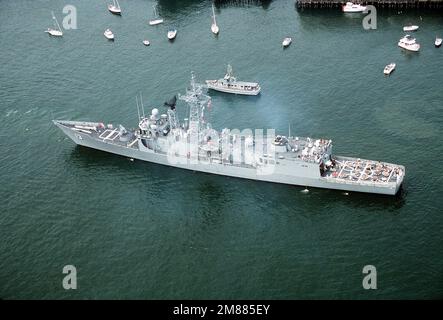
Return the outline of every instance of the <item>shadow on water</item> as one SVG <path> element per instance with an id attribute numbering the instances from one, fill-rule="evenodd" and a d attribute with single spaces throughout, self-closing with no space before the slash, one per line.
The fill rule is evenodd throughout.
<path id="1" fill-rule="evenodd" d="M 222 181 L 209 179 L 204 179 L 200 184 L 199 182 L 197 189 L 199 202 L 199 206 L 205 209 L 202 212 L 202 217 L 204 221 L 204 225 L 215 225 L 220 223 L 223 219 L 223 212 L 227 207 L 227 203 L 230 201 L 229 196 L 226 195 L 226 187 L 221 184 Z"/>
<path id="2" fill-rule="evenodd" d="M 161 12 L 171 13 L 175 13 L 192 6 L 201 4 L 208 1 L 202 0 L 158 0 L 158 2 Z M 216 8 L 227 7 L 231 6 L 235 7 L 256 6 L 261 6 L 265 9 L 268 9 L 272 1 L 273 0 L 215 0 L 214 3 Z"/>
<path id="3" fill-rule="evenodd" d="M 251 102 L 255 103 L 256 102 L 260 99 L 261 95 L 261 93 L 257 95 L 253 96 L 243 95 L 234 94 L 221 92 L 214 90 L 209 90 L 207 94 L 213 98 L 215 98 L 216 97 L 222 99 L 226 102 L 232 105 L 238 104 L 240 100 L 240 102 Z"/>
<path id="4" fill-rule="evenodd" d="M 124 168 L 129 160 L 128 158 L 122 156 L 118 156 L 108 153 L 86 147 L 75 145 L 68 157 L 67 161 L 71 164 L 75 165 L 82 169 L 87 169 L 99 166 L 103 168 Z"/>
<path id="5" fill-rule="evenodd" d="M 264 10 L 265 9 L 268 9 L 272 1 L 273 0 L 215 0 L 214 2 L 217 7 L 232 6 L 250 6 L 252 5 L 257 6 L 262 6 Z"/>
<path id="6" fill-rule="evenodd" d="M 189 189 L 194 189 L 202 203 L 202 207 L 211 208 L 211 210 L 204 210 L 206 217 L 211 220 L 225 208 L 224 204 L 230 201 L 239 201 L 238 195 L 239 191 L 243 196 L 254 197 L 258 199 L 266 199 L 264 205 L 271 204 L 281 204 L 289 208 L 308 205 L 313 211 L 323 210 L 325 206 L 333 207 L 339 204 L 354 208 L 369 208 L 386 212 L 396 212 L 404 206 L 406 202 L 407 189 L 401 188 L 398 193 L 394 196 L 333 190 L 328 189 L 310 188 L 308 193 L 303 192 L 305 187 L 254 181 L 245 179 L 228 177 L 191 171 L 137 160 L 130 162 L 128 158 L 80 146 L 76 146 L 71 153 L 68 161 L 79 167 L 88 171 L 92 169 L 119 169 L 125 178 L 129 179 L 127 183 L 133 183 L 135 179 L 148 176 L 150 181 L 187 181 L 194 185 Z"/>
<path id="7" fill-rule="evenodd" d="M 404 57 L 408 60 L 417 59 L 419 58 L 420 52 L 414 52 L 401 48 L 401 52 Z"/>

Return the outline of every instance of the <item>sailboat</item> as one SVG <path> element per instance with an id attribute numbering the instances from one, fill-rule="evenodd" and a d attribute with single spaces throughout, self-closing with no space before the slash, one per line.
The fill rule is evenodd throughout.
<path id="1" fill-rule="evenodd" d="M 149 23 L 149 25 L 154 26 L 152 25 L 157 25 L 163 23 L 164 20 L 163 19 L 158 17 L 158 14 L 156 9 L 156 5 L 153 6 L 154 16 L 154 20 L 150 20 Z"/>
<path id="2" fill-rule="evenodd" d="M 408 26 L 404 26 L 403 29 L 404 32 L 408 32 L 415 31 L 419 29 L 419 26 L 410 24 Z"/>
<path id="3" fill-rule="evenodd" d="M 219 32 L 219 28 L 216 22 L 214 6 L 212 3 L 212 19 L 213 21 L 211 26 L 211 30 L 216 36 Z"/>
<path id="4" fill-rule="evenodd" d="M 118 2 L 118 0 L 113 0 L 113 4 L 109 4 L 108 7 L 108 9 L 112 14 L 121 15 L 121 10 L 120 6 Z"/>
<path id="5" fill-rule="evenodd" d="M 52 14 L 52 19 L 54 20 L 54 24 L 57 29 L 48 28 L 45 32 L 52 36 L 61 37 L 63 36 L 63 32 L 62 32 L 59 24 L 53 12 L 51 12 Z"/>

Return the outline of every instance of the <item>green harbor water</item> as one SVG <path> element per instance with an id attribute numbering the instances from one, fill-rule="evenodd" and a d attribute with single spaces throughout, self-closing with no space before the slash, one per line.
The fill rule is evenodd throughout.
<path id="1" fill-rule="evenodd" d="M 443 144 L 443 48 L 434 48 L 435 35 L 443 36 L 443 14 L 435 11 L 378 11 L 377 30 L 363 30 L 360 15 L 346 15 L 337 10 L 295 10 L 294 1 L 229 2 L 215 6 L 220 35 L 211 34 L 211 1 L 159 1 L 157 9 L 166 22 L 156 27 L 148 26 L 154 1 L 119 1 L 124 14 L 120 17 L 109 14 L 106 1 L 60 1 L 0 0 L 0 272 L 0 299 L 126 299 L 334 299 L 443 298 L 443 183 L 442 166 Z M 406 178 L 400 193 L 394 197 L 316 189 L 303 193 L 304 188 L 209 175 L 151 164 L 75 146 L 50 120 L 55 119 L 99 121 L 133 127 L 137 124 L 136 94 L 142 92 L 146 106 L 162 108 L 163 102 L 186 89 L 192 70 L 200 81 L 222 77 L 229 62 L 240 80 L 260 82 L 263 92 L 257 97 L 235 96 L 211 92 L 213 128 L 273 128 L 286 135 L 290 123 L 292 135 L 333 139 L 335 154 L 397 163 L 406 166 Z M 51 9 L 62 24 L 64 4 L 76 6 L 78 30 L 65 30 L 63 38 L 51 38 L 43 31 L 52 24 Z M 410 22 L 421 26 L 415 35 L 422 47 L 419 53 L 406 53 L 396 46 L 404 25 Z M 63 266 L 71 264 L 77 268 L 78 290 L 63 290 Z M 377 290 L 362 289 L 363 266 L 374 265 L 377 269 Z M 390 77 L 383 76 L 384 65 L 395 61 L 398 67 Z M 179 29 L 175 42 L 169 42 L 165 34 L 171 25 Z M 109 43 L 102 34 L 107 27 L 112 29 L 117 39 Z M 287 36 L 294 38 L 291 46 L 283 51 L 280 41 Z M 177 109 L 181 119 L 186 116 L 187 106 L 180 102 Z M 150 47 L 142 46 L 143 39 L 150 39 Z"/>

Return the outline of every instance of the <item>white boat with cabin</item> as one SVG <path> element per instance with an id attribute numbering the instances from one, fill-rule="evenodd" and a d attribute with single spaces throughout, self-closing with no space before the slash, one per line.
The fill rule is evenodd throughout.
<path id="1" fill-rule="evenodd" d="M 258 95 L 261 90 L 260 84 L 253 82 L 248 82 L 238 81 L 233 75 L 232 69 L 231 65 L 228 65 L 226 74 L 225 74 L 224 78 L 216 80 L 206 80 L 206 84 L 208 88 L 214 90 L 222 92 L 229 93 L 244 95 Z"/>
<path id="2" fill-rule="evenodd" d="M 149 40 L 143 40 L 143 44 L 146 46 L 149 46 L 150 44 Z"/>
<path id="3" fill-rule="evenodd" d="M 419 45 L 416 41 L 416 39 L 409 35 L 406 35 L 398 41 L 398 46 L 404 49 L 409 51 L 418 52 L 420 48 L 420 43 Z"/>
<path id="4" fill-rule="evenodd" d="M 105 30 L 104 35 L 108 40 L 114 40 L 115 37 L 112 31 L 109 28 Z"/>
<path id="5" fill-rule="evenodd" d="M 170 29 L 167 34 L 168 39 L 171 40 L 175 39 L 177 32 L 177 30 L 175 29 Z"/>
<path id="6" fill-rule="evenodd" d="M 395 69 L 396 65 L 395 63 L 391 63 L 386 66 L 385 66 L 384 70 L 384 74 L 386 75 L 390 75 Z"/>
<path id="7" fill-rule="evenodd" d="M 346 13 L 356 13 L 363 12 L 366 10 L 366 6 L 363 6 L 359 4 L 355 4 L 351 2 L 347 2 L 346 4 L 342 6 L 342 11 Z"/>
<path id="8" fill-rule="evenodd" d="M 282 43 L 283 48 L 284 47 L 288 47 L 292 42 L 292 38 L 291 37 L 288 37 L 284 38 L 284 39 Z"/>

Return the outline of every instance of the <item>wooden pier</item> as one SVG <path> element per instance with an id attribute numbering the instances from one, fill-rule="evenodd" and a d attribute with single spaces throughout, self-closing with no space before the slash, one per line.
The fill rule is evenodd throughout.
<path id="1" fill-rule="evenodd" d="M 352 1 L 350 2 L 366 5 L 373 5 L 377 8 L 408 9 L 443 9 L 443 0 L 371 0 L 367 1 Z M 296 7 L 300 9 L 307 8 L 337 8 L 343 6 L 348 1 L 344 0 L 296 0 L 295 3 Z"/>

